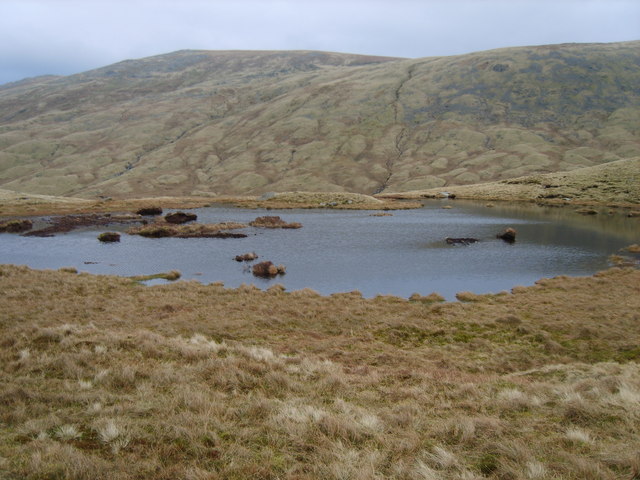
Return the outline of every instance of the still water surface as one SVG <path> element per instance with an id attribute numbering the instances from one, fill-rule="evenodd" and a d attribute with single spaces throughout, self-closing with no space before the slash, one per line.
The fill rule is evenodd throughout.
<path id="1" fill-rule="evenodd" d="M 370 211 L 310 210 L 255 211 L 222 207 L 212 207 L 193 210 L 202 224 L 229 221 L 248 222 L 261 215 L 279 215 L 286 221 L 302 222 L 304 228 L 293 230 L 247 228 L 241 231 L 250 236 L 242 239 L 150 239 L 124 234 L 120 243 L 102 244 L 95 237 L 104 230 L 123 230 L 127 227 L 91 228 L 45 238 L 0 234 L 0 263 L 25 264 L 35 268 L 55 269 L 68 266 L 95 274 L 137 275 L 179 270 L 185 279 L 195 279 L 203 283 L 222 281 L 228 288 L 251 283 L 261 288 L 280 283 L 290 291 L 308 287 L 325 294 L 358 290 L 368 297 L 378 294 L 390 294 L 407 297 L 415 292 L 426 294 L 437 292 L 451 300 L 460 291 L 487 293 L 508 290 L 517 285 L 530 285 L 540 278 L 561 275 L 588 275 L 608 267 L 608 257 L 621 248 L 640 241 L 640 220 L 604 214 L 585 217 L 570 210 L 506 204 L 492 208 L 470 202 L 456 201 L 428 201 L 422 209 L 392 212 L 392 216 L 372 216 Z M 233 256 L 252 251 L 258 253 L 260 259 L 286 265 L 288 274 L 269 280 L 256 278 Z M 516 243 L 508 244 L 494 237 L 507 226 L 519 231 Z M 476 237 L 480 242 L 467 246 L 450 246 L 443 241 L 447 237 Z"/>

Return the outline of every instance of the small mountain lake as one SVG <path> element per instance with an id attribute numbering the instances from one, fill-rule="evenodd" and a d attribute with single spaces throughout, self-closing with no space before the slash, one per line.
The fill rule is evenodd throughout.
<path id="1" fill-rule="evenodd" d="M 629 244 L 640 243 L 640 219 L 602 213 L 588 216 L 576 213 L 573 209 L 499 203 L 492 208 L 476 203 L 459 200 L 426 201 L 422 209 L 389 212 L 392 216 L 372 216 L 376 212 L 322 209 L 308 210 L 250 210 L 216 206 L 192 210 L 202 224 L 232 221 L 247 223 L 261 215 L 278 215 L 288 222 L 300 222 L 304 226 L 297 230 L 249 228 L 236 231 L 248 234 L 247 238 L 229 239 L 207 238 L 165 238 L 153 239 L 123 234 L 120 243 L 103 244 L 95 238 L 101 231 L 125 231 L 127 226 L 85 228 L 47 238 L 0 234 L 0 263 L 24 265 L 39 269 L 74 267 L 83 272 L 129 276 L 179 270 L 183 279 L 194 279 L 203 283 L 222 282 L 228 287 L 236 287 L 244 283 L 264 288 L 280 283 L 290 291 L 307 287 L 324 294 L 357 290 L 368 298 L 382 293 L 407 297 L 415 292 L 426 295 L 434 291 L 452 300 L 457 292 L 496 293 L 520 285 L 531 285 L 540 278 L 561 275 L 589 275 L 611 266 L 607 258 Z M 254 277 L 246 264 L 234 261 L 234 256 L 254 251 L 263 259 L 287 266 L 287 274 L 269 280 Z M 495 237 L 508 226 L 517 229 L 517 241 L 511 245 Z M 446 237 L 474 237 L 480 241 L 469 245 L 447 245 Z"/>

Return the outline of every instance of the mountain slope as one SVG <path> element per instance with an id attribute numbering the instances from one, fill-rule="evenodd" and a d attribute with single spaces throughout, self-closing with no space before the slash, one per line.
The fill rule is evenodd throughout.
<path id="1" fill-rule="evenodd" d="M 370 193 L 412 190 L 499 180 L 524 175 L 569 170 L 640 155 L 640 41 L 614 44 L 566 45 L 505 49 L 451 57 L 415 59 L 400 59 L 317 52 L 223 52 L 185 51 L 121 63 L 70 77 L 45 77 L 0 87 L 0 188 L 53 195 L 99 196 L 174 195 L 206 193 L 227 194 L 255 194 L 267 191 L 316 190 Z"/>

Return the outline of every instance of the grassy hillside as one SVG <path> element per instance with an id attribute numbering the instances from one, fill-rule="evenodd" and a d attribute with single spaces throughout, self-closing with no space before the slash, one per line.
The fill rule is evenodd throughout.
<path id="1" fill-rule="evenodd" d="M 265 293 L 249 286 L 235 290 L 189 282 L 147 288 L 128 279 L 1 265 L 0 354 L 0 477 L 11 479 L 92 479 L 373 479 L 632 479 L 640 476 L 640 393 L 639 346 L 640 271 L 615 269 L 587 278 L 559 277 L 497 295 L 459 294 L 460 303 L 440 303 L 432 296 L 362 298 L 356 293 L 322 297 L 309 290 L 288 293 L 275 286 Z"/>
<path id="2" fill-rule="evenodd" d="M 503 181 L 472 185 L 412 191 L 395 194 L 380 194 L 380 198 L 420 199 L 419 198 L 441 197 L 444 191 L 459 198 L 487 200 L 499 200 L 534 201 L 540 203 L 554 203 L 583 205 L 590 204 L 637 207 L 640 203 L 640 158 L 632 158 L 574 170 L 567 172 L 544 174 L 520 177 Z"/>
<path id="3" fill-rule="evenodd" d="M 260 194 L 269 191 L 349 191 L 363 193 L 395 192 L 499 180 L 531 174 L 565 171 L 640 156 L 640 41 L 614 44 L 562 45 L 505 49 L 443 58 L 399 59 L 316 52 L 226 52 L 186 51 L 121 63 L 70 77 L 46 77 L 0 86 L 0 188 L 49 195 L 132 197 L 162 195 Z"/>

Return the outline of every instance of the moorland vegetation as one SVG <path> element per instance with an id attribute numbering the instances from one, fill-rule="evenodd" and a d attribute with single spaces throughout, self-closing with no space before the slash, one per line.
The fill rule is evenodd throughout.
<path id="1" fill-rule="evenodd" d="M 0 475 L 4 478 L 134 479 L 139 478 L 178 479 L 377 479 L 635 479 L 640 475 L 640 386 L 639 351 L 640 270 L 616 268 L 591 277 L 542 279 L 536 285 L 494 295 L 459 294 L 460 302 L 442 303 L 437 295 L 365 299 L 357 292 L 322 297 L 311 290 L 287 292 L 277 285 L 265 292 L 249 286 L 234 289 L 188 281 L 146 288 L 132 279 L 1 266 L 2 310 L 0 418 Z"/>
<path id="2" fill-rule="evenodd" d="M 460 291 L 455 302 L 446 302 L 438 293 L 420 292 L 407 299 L 383 295 L 367 300 L 357 291 L 323 297 L 310 289 L 288 292 L 277 283 L 265 291 L 246 285 L 236 289 L 179 280 L 180 271 L 126 278 L 79 273 L 75 267 L 46 272 L 13 265 L 0 265 L 0 477 L 10 479 L 363 479 L 631 480 L 640 478 L 640 274 L 635 243 L 611 261 L 622 266 L 582 278 L 562 276 L 489 296 Z M 638 41 L 617 44 L 563 45 L 505 49 L 444 58 L 401 59 L 314 52 L 180 52 L 121 63 L 69 77 L 43 77 L 0 86 L 0 224 L 13 234 L 30 228 L 36 215 L 66 214 L 72 226 L 84 222 L 141 221 L 131 212 L 202 207 L 218 201 L 249 208 L 339 208 L 376 210 L 372 215 L 390 215 L 386 210 L 417 207 L 421 198 L 442 196 L 580 206 L 596 214 L 604 207 L 640 218 L 640 50 Z M 227 235 L 244 224 L 172 224 L 157 218 L 130 233 L 181 236 Z M 160 277 L 175 283 L 147 287 L 140 282 Z M 282 226 L 268 213 L 262 225 Z M 237 256 L 237 261 L 256 260 L 254 253 Z"/>
<path id="3" fill-rule="evenodd" d="M 68 77 L 44 77 L 0 86 L 0 188 L 34 194 L 126 198 L 151 196 L 236 195 L 260 195 L 266 192 L 305 191 L 353 192 L 370 194 L 446 187 L 575 169 L 640 156 L 640 50 L 638 42 L 604 44 L 574 44 L 511 48 L 447 57 L 404 59 L 304 51 L 292 52 L 184 51 L 119 63 Z"/>

